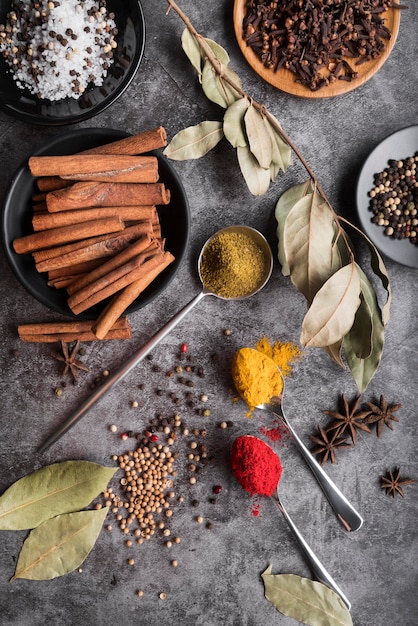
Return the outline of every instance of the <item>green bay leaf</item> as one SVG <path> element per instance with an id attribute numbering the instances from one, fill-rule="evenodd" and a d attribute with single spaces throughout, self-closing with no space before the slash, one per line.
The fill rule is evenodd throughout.
<path id="1" fill-rule="evenodd" d="M 237 148 L 237 155 L 240 168 L 249 190 L 253 195 L 258 196 L 263 195 L 267 190 L 270 184 L 270 170 L 268 170 L 261 168 L 258 162 L 247 146 Z"/>
<path id="2" fill-rule="evenodd" d="M 355 314 L 360 304 L 360 279 L 355 262 L 343 267 L 332 275 L 317 292 L 306 314 L 302 324 L 301 343 L 307 347 L 322 347 L 335 344 L 351 329 L 354 321 Z"/>
<path id="3" fill-rule="evenodd" d="M 271 564 L 262 574 L 265 591 L 265 596 L 279 612 L 309 626 L 352 626 L 353 623 L 349 612 L 339 595 L 322 583 L 291 574 L 283 574 L 273 575 Z"/>
<path id="4" fill-rule="evenodd" d="M 180 161 L 190 159 L 197 159 L 208 153 L 212 148 L 216 146 L 223 137 L 223 126 L 221 122 L 215 121 L 204 121 L 197 125 L 189 127 L 180 131 L 173 138 L 163 152 L 164 155 L 171 159 Z"/>
<path id="5" fill-rule="evenodd" d="M 309 306 L 318 291 L 326 282 L 332 274 L 332 252 L 335 235 L 335 224 L 333 214 L 329 206 L 316 192 L 302 197 L 292 208 L 289 212 L 286 219 L 283 232 L 283 241 L 285 254 L 290 272 L 290 278 L 300 293 L 304 294 Z"/>
<path id="6" fill-rule="evenodd" d="M 250 150 L 262 168 L 269 170 L 272 159 L 273 150 L 271 137 L 265 125 L 263 117 L 253 105 L 250 105 L 244 116 L 244 120 L 246 132 L 248 138 Z"/>
<path id="7" fill-rule="evenodd" d="M 46 520 L 60 514 L 80 510 L 86 506 L 105 489 L 110 480 L 116 472 L 116 468 L 111 468 L 87 461 L 66 461 L 46 466 L 18 480 L 7 489 L 0 498 L 0 530 L 25 530 L 34 528 Z"/>
<path id="8" fill-rule="evenodd" d="M 48 580 L 64 575 L 73 571 L 82 564 L 92 549 L 101 530 L 108 508 L 94 510 L 63 514 L 47 520 L 31 531 L 23 545 L 17 563 L 15 573 L 11 581 L 21 578 L 36 580 Z"/>
<path id="9" fill-rule="evenodd" d="M 245 147 L 248 143 L 244 127 L 244 116 L 249 106 L 249 102 L 247 98 L 240 98 L 230 105 L 227 109 L 224 115 L 223 126 L 224 133 L 226 138 L 234 148 L 241 147 Z"/>
<path id="10" fill-rule="evenodd" d="M 284 239 L 283 235 L 285 222 L 288 214 L 293 207 L 299 200 L 307 195 L 312 193 L 313 189 L 310 179 L 306 182 L 291 186 L 280 197 L 275 208 L 275 217 L 278 223 L 276 232 L 278 239 L 278 259 L 282 267 L 282 272 L 286 277 L 290 272 L 285 254 L 284 243 Z"/>

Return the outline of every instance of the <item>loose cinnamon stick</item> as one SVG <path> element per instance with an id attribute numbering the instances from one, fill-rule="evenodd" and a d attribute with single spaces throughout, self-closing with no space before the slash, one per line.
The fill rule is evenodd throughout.
<path id="1" fill-rule="evenodd" d="M 158 159 L 154 156 L 100 155 L 75 155 L 60 156 L 34 156 L 29 158 L 28 164 L 31 174 L 36 177 L 49 176 L 59 176 L 67 180 L 88 180 L 108 182 L 139 182 L 148 183 L 157 182 L 159 176 L 158 171 Z"/>
<path id="2" fill-rule="evenodd" d="M 117 268 L 107 276 L 98 280 L 94 285 L 88 285 L 82 292 L 77 292 L 68 298 L 68 304 L 73 313 L 77 315 L 113 295 L 139 278 L 147 274 L 149 265 L 155 259 L 163 255 L 156 252 L 147 255 L 151 257 L 147 262 L 147 257 L 146 253 L 142 253 L 121 267 Z M 91 294 L 80 300 L 81 295 Z"/>
<path id="3" fill-rule="evenodd" d="M 70 342 L 78 340 L 83 341 L 92 341 L 98 339 L 91 330 L 93 321 L 73 321 L 71 322 L 56 322 L 33 324 L 27 324 L 18 326 L 18 335 L 21 340 L 27 342 L 48 342 L 46 343 L 61 341 Z M 110 329 L 103 339 L 131 339 L 132 333 L 129 321 L 127 317 L 120 317 Z"/>
<path id="4" fill-rule="evenodd" d="M 101 207 L 79 210 L 61 211 L 57 213 L 45 213 L 35 214 L 32 219 L 32 224 L 34 231 L 39 231 L 99 219 L 106 217 L 117 217 L 125 222 L 140 222 L 154 223 L 158 217 L 155 206 L 150 205 L 146 206 L 131 206 Z"/>
<path id="5" fill-rule="evenodd" d="M 88 285 L 99 279 L 130 260 L 139 254 L 147 250 L 156 249 L 161 246 L 157 240 L 152 241 L 150 236 L 144 236 L 128 246 L 122 251 L 83 276 L 79 279 L 73 282 L 68 288 L 68 294 L 71 295 L 84 288 Z"/>
<path id="6" fill-rule="evenodd" d="M 161 126 L 156 128 L 148 130 L 126 138 L 80 152 L 79 154 L 115 154 L 138 155 L 158 149 L 167 145 L 167 140 L 165 128 Z"/>
<path id="7" fill-rule="evenodd" d="M 98 235 L 120 231 L 124 229 L 124 224 L 119 218 L 114 217 L 95 220 L 75 225 L 65 226 L 35 233 L 15 239 L 13 242 L 14 251 L 18 254 L 24 254 L 65 243 L 79 240 Z"/>
<path id="8" fill-rule="evenodd" d="M 48 259 L 59 257 L 97 244 L 96 256 L 88 256 L 85 258 L 80 255 L 80 258 L 70 261 L 75 263 L 84 260 L 88 260 L 91 258 L 99 258 L 113 255 L 141 236 L 143 225 L 132 225 L 119 232 L 90 238 L 61 246 L 46 249 L 33 252 L 32 255 L 37 264 Z M 53 268 L 49 268 L 41 271 L 46 271 Z"/>
<path id="9" fill-rule="evenodd" d="M 144 274 L 116 295 L 106 307 L 92 326 L 93 331 L 99 339 L 105 337 L 109 330 L 117 320 L 135 300 L 151 283 L 164 269 L 174 261 L 174 257 L 170 252 L 166 251 L 161 255 L 152 259 L 143 265 Z M 150 267 L 146 268 L 147 264 Z"/>
<path id="10" fill-rule="evenodd" d="M 108 206 L 149 205 L 164 205 L 170 202 L 170 192 L 163 183 L 111 183 L 79 182 L 66 189 L 49 192 L 46 197 L 48 211 L 53 212 L 91 207 Z"/>

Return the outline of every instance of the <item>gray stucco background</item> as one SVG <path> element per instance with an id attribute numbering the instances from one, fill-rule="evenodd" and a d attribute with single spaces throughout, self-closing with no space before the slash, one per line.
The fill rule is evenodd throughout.
<path id="1" fill-rule="evenodd" d="M 202 159 L 172 164 L 184 184 L 191 206 L 191 236 L 186 258 L 173 283 L 152 304 L 130 316 L 134 334 L 130 342 L 87 344 L 85 359 L 91 370 L 76 386 L 68 385 L 59 399 L 53 391 L 61 382 L 59 365 L 50 357 L 50 346 L 19 343 L 16 324 L 60 319 L 37 302 L 20 286 L 1 254 L 0 309 L 0 394 L 0 493 L 21 476 L 49 463 L 82 458 L 112 466 L 111 456 L 133 446 L 107 430 L 112 422 L 122 430 L 141 431 L 155 413 L 180 414 L 187 426 L 207 429 L 206 443 L 213 461 L 204 466 L 195 486 L 188 485 L 186 468 L 187 437 L 176 442 L 179 455 L 174 489 L 185 501 L 173 505 L 172 531 L 181 537 L 181 543 L 169 551 L 159 537 L 128 550 L 119 530 L 103 531 L 80 571 L 47 582 L 10 581 L 25 532 L 0 532 L 0 624 L 7 626 L 94 624 L 200 626 L 289 626 L 297 622 L 278 613 L 264 596 L 260 575 L 271 562 L 274 572 L 311 576 L 286 524 L 268 500 L 260 502 L 260 516 L 253 515 L 253 503 L 231 477 L 228 462 L 229 447 L 235 436 L 274 425 L 271 416 L 258 413 L 249 421 L 243 402 L 234 402 L 229 362 L 238 347 L 254 345 L 261 336 L 297 342 L 306 304 L 276 263 L 270 282 L 257 296 L 245 302 L 224 302 L 206 297 L 153 352 L 153 361 L 144 361 L 42 457 L 35 452 L 47 435 L 89 394 L 89 383 L 105 369 L 114 370 L 200 290 L 195 263 L 202 244 L 218 228 L 239 222 L 261 230 L 276 250 L 274 207 L 283 190 L 307 176 L 297 162 L 260 198 L 252 197 L 245 186 L 233 150 L 224 142 Z M 352 615 L 355 626 L 413 626 L 418 623 L 417 568 L 417 485 L 405 488 L 405 498 L 387 498 L 379 487 L 379 475 L 399 464 L 404 475 L 418 479 L 416 397 L 418 360 L 417 271 L 386 259 L 393 290 L 393 302 L 382 364 L 363 396 L 369 402 L 384 394 L 389 403 L 402 403 L 393 432 L 386 428 L 381 437 L 360 433 L 357 447 L 340 452 L 335 465 L 326 464 L 326 470 L 366 519 L 362 530 L 350 535 L 337 523 L 325 498 L 290 440 L 275 444 L 285 468 L 279 489 L 286 507 L 303 534 L 352 603 Z M 414 1 L 402 15 L 399 35 L 391 55 L 375 77 L 355 91 L 333 99 L 308 100 L 290 96 L 263 82 L 245 63 L 233 35 L 231 0 L 183 0 L 180 5 L 199 32 L 223 45 L 231 56 L 231 66 L 242 78 L 244 89 L 278 118 L 319 179 L 336 211 L 356 223 L 355 186 L 360 167 L 374 146 L 394 131 L 418 123 L 416 47 L 418 11 Z M 221 112 L 204 97 L 179 43 L 183 25 L 173 11 L 166 15 L 166 2 L 142 0 L 147 29 L 145 53 L 139 72 L 127 92 L 109 110 L 77 127 L 117 128 L 133 133 L 163 124 L 170 139 L 178 130 L 206 119 L 220 119 Z M 335 408 L 340 393 L 351 399 L 358 394 L 350 373 L 335 366 L 323 351 L 313 349 L 296 365 L 286 387 L 285 410 L 306 445 L 317 424 L 327 422 L 322 410 Z M 68 130 L 29 126 L 0 113 L 0 197 L 21 160 L 46 140 Z M 209 417 L 198 416 L 185 402 L 178 383 L 162 374 L 175 365 L 182 341 L 205 371 L 205 378 L 195 378 L 194 393 L 208 395 Z M 179 406 L 155 392 L 161 387 L 182 397 Z M 210 502 L 213 485 L 223 486 L 214 504 Z M 234 425 L 222 431 L 216 425 L 227 419 Z M 171 557 L 179 561 L 176 570 L 169 565 Z M 130 555 L 136 559 L 133 568 L 126 564 Z M 203 516 L 203 524 L 196 524 L 195 515 Z M 142 599 L 135 595 L 139 588 L 145 590 Z"/>

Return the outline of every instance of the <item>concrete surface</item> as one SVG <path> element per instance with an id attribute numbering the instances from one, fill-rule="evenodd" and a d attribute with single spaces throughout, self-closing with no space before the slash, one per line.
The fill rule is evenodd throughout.
<path id="1" fill-rule="evenodd" d="M 232 399 L 229 361 L 237 348 L 255 343 L 263 334 L 275 339 L 298 341 L 305 303 L 276 265 L 268 286 L 248 302 L 227 303 L 208 297 L 153 351 L 153 362 L 145 361 L 42 457 L 35 452 L 48 434 L 89 394 L 89 384 L 104 369 L 114 369 L 199 291 L 195 262 L 202 243 L 219 227 L 239 222 L 259 228 L 276 248 L 274 206 L 282 190 L 306 176 L 297 163 L 260 199 L 251 196 L 243 182 L 232 150 L 224 143 L 203 159 L 174 164 L 189 196 L 192 216 L 190 250 L 175 280 L 153 304 L 131 316 L 133 341 L 86 346 L 86 360 L 91 370 L 76 386 L 69 384 L 59 399 L 53 390 L 61 385 L 60 366 L 50 357 L 51 346 L 20 343 L 15 332 L 18 323 L 60 319 L 24 292 L 1 255 L 1 346 L 0 493 L 20 477 L 48 463 L 81 458 L 112 465 L 111 456 L 134 445 L 109 432 L 108 425 L 115 422 L 121 430 L 141 431 L 157 412 L 171 417 L 177 411 L 188 426 L 207 429 L 207 448 L 213 460 L 204 466 L 194 487 L 187 482 L 186 459 L 188 437 L 179 437 L 175 445 L 179 453 L 174 489 L 185 501 L 173 504 L 172 531 L 183 540 L 169 551 L 158 536 L 141 546 L 126 547 L 120 530 L 103 531 L 80 571 L 47 582 L 10 581 L 25 532 L 0 532 L 0 623 L 4 626 L 72 625 L 77 624 L 161 626 L 235 626 L 290 625 L 297 622 L 278 613 L 264 597 L 260 575 L 271 562 L 274 572 L 311 576 L 288 528 L 268 500 L 260 503 L 260 516 L 254 516 L 253 503 L 232 479 L 228 466 L 228 450 L 234 436 L 274 425 L 271 416 L 258 413 L 248 421 L 243 404 Z M 360 434 L 357 447 L 343 452 L 325 469 L 366 518 L 363 528 L 352 536 L 338 524 L 320 490 L 290 440 L 275 445 L 285 467 L 281 488 L 284 503 L 310 544 L 351 601 L 355 626 L 413 626 L 418 624 L 417 565 L 417 485 L 405 488 L 405 498 L 387 498 L 379 487 L 379 475 L 398 464 L 406 476 L 418 478 L 416 447 L 418 340 L 416 280 L 417 270 L 386 260 L 394 295 L 383 360 L 363 399 L 372 401 L 383 393 L 390 403 L 403 403 L 393 432 L 386 428 L 379 440 L 375 435 Z M 246 64 L 233 37 L 232 2 L 183 0 L 180 5 L 200 32 L 225 46 L 246 90 L 277 116 L 312 168 L 337 211 L 355 222 L 354 188 L 360 166 L 373 147 L 386 136 L 400 128 L 417 123 L 416 2 L 402 15 L 398 40 L 390 57 L 377 75 L 359 89 L 338 98 L 311 101 L 286 95 L 261 81 Z M 172 11 L 167 17 L 165 1 L 143 0 L 147 29 L 145 56 L 132 86 L 113 107 L 81 127 L 111 127 L 135 132 L 163 124 L 170 138 L 182 128 L 207 119 L 220 119 L 220 111 L 205 99 L 178 42 L 184 25 Z M 321 350 L 310 350 L 296 367 L 287 386 L 285 409 L 307 445 L 317 423 L 326 423 L 322 410 L 335 408 L 340 392 L 353 399 L 357 391 L 350 373 L 335 367 Z M 0 113 L 0 197 L 17 166 L 31 150 L 64 130 L 32 127 Z M 209 417 L 199 416 L 186 404 L 182 387 L 153 368 L 157 363 L 163 372 L 175 366 L 182 341 L 205 371 L 205 378 L 195 377 L 194 395 L 208 394 Z M 155 390 L 162 387 L 179 395 L 179 405 Z M 214 503 L 209 502 L 214 484 L 224 487 Z M 221 420 L 230 420 L 234 426 L 223 431 L 216 426 Z M 169 565 L 172 558 L 179 560 L 176 570 Z M 130 556 L 136 558 L 133 568 L 126 564 Z M 195 515 L 203 516 L 203 524 L 196 524 Z M 142 598 L 135 596 L 138 589 L 145 590 Z"/>

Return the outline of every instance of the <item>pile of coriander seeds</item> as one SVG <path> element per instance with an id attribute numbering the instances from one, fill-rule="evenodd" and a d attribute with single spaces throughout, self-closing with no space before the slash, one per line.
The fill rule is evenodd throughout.
<path id="1" fill-rule="evenodd" d="M 166 552 L 170 565 L 175 568 L 182 563 L 178 551 L 173 552 L 175 546 L 182 542 L 182 537 L 173 530 L 171 517 L 179 510 L 185 511 L 190 510 L 190 519 L 208 530 L 212 530 L 215 524 L 204 512 L 205 498 L 197 499 L 195 488 L 207 465 L 215 460 L 208 450 L 207 439 L 209 427 L 219 428 L 219 424 L 207 419 L 211 416 L 208 394 L 204 388 L 205 370 L 187 351 L 184 343 L 175 358 L 174 366 L 166 370 L 155 362 L 151 355 L 145 361 L 148 372 L 146 376 L 147 386 L 151 385 L 154 394 L 164 407 L 164 412 L 158 412 L 150 416 L 141 410 L 141 393 L 145 388 L 144 382 L 138 385 L 138 396 L 130 398 L 130 421 L 136 410 L 140 411 L 140 422 L 145 425 L 140 432 L 125 429 L 112 423 L 108 428 L 118 438 L 117 449 L 121 448 L 121 441 L 125 444 L 124 449 L 111 457 L 120 469 L 103 495 L 103 501 L 96 506 L 109 506 L 109 512 L 105 526 L 107 530 L 121 533 L 124 545 L 128 548 L 126 555 L 127 566 L 137 566 L 138 546 L 152 539 L 160 542 L 164 548 L 174 548 Z M 206 500 L 210 510 L 216 513 L 212 506 L 218 502 L 222 488 L 218 485 L 209 487 Z M 141 598 L 146 591 L 139 589 L 136 594 Z M 194 426 L 188 426 L 184 414 Z"/>

